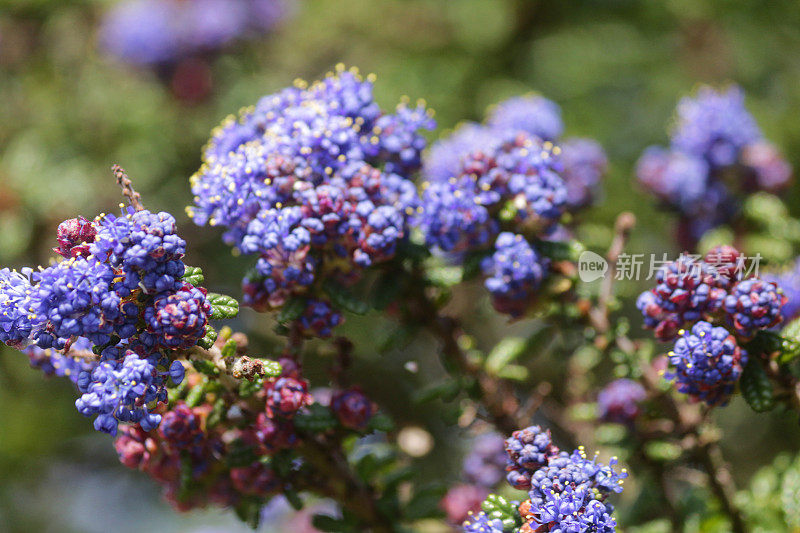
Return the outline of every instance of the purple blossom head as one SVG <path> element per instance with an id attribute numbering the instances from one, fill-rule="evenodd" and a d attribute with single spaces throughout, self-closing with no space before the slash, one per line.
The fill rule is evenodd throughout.
<path id="1" fill-rule="evenodd" d="M 462 533 L 504 533 L 504 528 L 502 520 L 489 518 L 482 510 L 480 513 L 470 515 L 462 526 Z"/>
<path id="2" fill-rule="evenodd" d="M 670 365 L 674 368 L 664 376 L 675 383 L 678 391 L 687 394 L 693 401 L 702 401 L 712 406 L 726 404 L 747 362 L 747 353 L 738 346 L 735 338 L 724 327 L 715 327 L 703 320 L 694 325 L 690 331 L 682 330 L 673 350 L 668 354 Z"/>
<path id="3" fill-rule="evenodd" d="M 672 148 L 705 160 L 712 167 L 724 167 L 736 163 L 743 148 L 761 138 L 761 132 L 750 113 L 745 109 L 743 92 L 737 85 L 719 91 L 704 85 L 691 97 L 684 98 L 678 103 L 676 123 L 672 133 Z"/>
<path id="4" fill-rule="evenodd" d="M 487 488 L 491 488 L 498 484 L 504 477 L 507 455 L 505 449 L 505 440 L 500 434 L 492 432 L 479 435 L 473 442 L 469 453 L 465 458 L 463 464 L 463 476 L 469 483 Z"/>
<path id="5" fill-rule="evenodd" d="M 499 311 L 515 317 L 521 316 L 535 300 L 536 292 L 547 273 L 549 260 L 538 253 L 527 241 L 524 237 L 507 232 L 503 232 L 497 237 L 494 254 L 484 260 L 482 264 L 483 272 L 487 277 L 485 285 L 491 294 L 494 307 Z"/>
<path id="6" fill-rule="evenodd" d="M 344 285 L 357 281 L 365 269 L 393 258 L 398 243 L 405 238 L 408 218 L 418 206 L 417 193 L 408 176 L 418 168 L 425 140 L 420 132 L 433 126 L 429 113 L 423 106 L 399 105 L 394 113 L 384 113 L 373 99 L 372 78 L 362 79 L 355 70 L 340 69 L 312 85 L 300 84 L 263 98 L 255 107 L 244 111 L 238 120 L 228 119 L 215 132 L 205 151 L 203 167 L 191 179 L 196 204 L 188 210 L 196 223 L 227 227 L 224 239 L 244 253 L 260 256 L 255 269 L 245 280 L 246 303 L 261 309 L 275 309 L 294 296 L 305 297 L 320 271 Z M 323 308 L 315 304 L 315 322 L 322 328 Z M 310 314 L 304 317 L 305 323 L 313 320 Z M 322 330 L 333 324 L 333 319 Z"/>
<path id="7" fill-rule="evenodd" d="M 312 396 L 308 393 L 308 384 L 305 380 L 287 376 L 284 376 L 268 381 L 265 386 L 266 394 L 267 398 L 266 403 L 266 413 L 268 417 L 274 418 L 291 419 L 299 410 L 313 402 Z"/>
<path id="8" fill-rule="evenodd" d="M 177 22 L 180 17 L 180 9 L 177 2 L 166 0 L 133 0 L 118 3 L 106 14 L 100 33 L 101 43 L 108 52 L 126 62 L 144 65 L 154 65 L 172 62 L 182 53 L 183 45 L 181 41 L 180 28 Z"/>
<path id="9" fill-rule="evenodd" d="M 29 357 L 31 367 L 40 369 L 45 376 L 54 376 L 65 377 L 76 383 L 81 372 L 90 372 L 97 364 L 92 349 L 92 343 L 85 338 L 79 337 L 64 350 L 65 354 L 51 348 L 43 349 L 35 345 L 29 346 L 22 351 Z"/>
<path id="10" fill-rule="evenodd" d="M 147 325 L 146 334 L 142 334 L 142 340 L 147 344 L 157 349 L 161 348 L 174 350 L 187 349 L 195 345 L 205 334 L 208 321 L 211 314 L 211 307 L 206 298 L 206 290 L 184 283 L 179 290 L 156 295 L 151 306 L 147 307 L 144 312 L 144 319 Z"/>
<path id="11" fill-rule="evenodd" d="M 561 161 L 564 169 L 562 174 L 567 190 L 567 202 L 571 210 L 591 205 L 596 199 L 600 182 L 607 169 L 608 161 L 603 148 L 594 140 L 582 138 L 571 138 L 560 144 L 561 152 Z"/>
<path id="12" fill-rule="evenodd" d="M 480 512 L 481 504 L 488 494 L 488 490 L 480 486 L 464 484 L 460 484 L 452 486 L 442 499 L 439 506 L 444 510 L 448 521 L 452 524 L 460 524 L 466 520 L 474 513 Z"/>
<path id="13" fill-rule="evenodd" d="M 787 301 L 787 297 L 783 293 L 782 289 L 774 283 L 757 278 L 751 278 L 740 281 L 734 286 L 724 302 L 724 308 L 737 334 L 743 337 L 750 337 L 755 334 L 757 330 L 770 328 L 780 323 L 782 319 L 781 309 Z"/>
<path id="14" fill-rule="evenodd" d="M 308 300 L 306 304 L 306 308 L 298 321 L 303 332 L 308 335 L 325 338 L 330 336 L 334 328 L 342 323 L 344 319 L 340 313 L 334 309 L 328 301 L 324 300 Z"/>
<path id="15" fill-rule="evenodd" d="M 462 159 L 468 155 L 480 150 L 488 150 L 499 141 L 497 133 L 492 129 L 476 123 L 468 122 L 460 125 L 449 136 L 439 140 L 431 146 L 423 161 L 423 176 L 431 182 L 446 182 L 449 178 L 454 177 L 458 174 Z"/>
<path id="16" fill-rule="evenodd" d="M 684 324 L 694 322 L 708 317 L 720 309 L 725 298 L 728 281 L 722 277 L 705 262 L 683 255 L 678 260 L 664 265 L 656 274 L 657 287 L 641 294 L 637 300 L 637 307 L 643 314 L 646 327 L 654 329 L 656 337 L 664 342 L 673 339 Z"/>
<path id="17" fill-rule="evenodd" d="M 216 51 L 236 40 L 272 30 L 280 21 L 290 14 L 288 0 L 124 0 L 113 7 L 105 15 L 100 32 L 100 42 L 107 52 L 123 61 L 139 65 L 152 66 L 171 65 L 181 60 L 205 52 Z"/>
<path id="18" fill-rule="evenodd" d="M 639 181 L 647 189 L 669 205 L 688 215 L 696 214 L 704 200 L 708 188 L 709 172 L 708 164 L 701 158 L 681 152 L 667 150 L 656 146 L 648 148 L 639 159 L 636 169 L 636 174 Z"/>
<path id="19" fill-rule="evenodd" d="M 530 489 L 532 475 L 539 469 L 548 464 L 550 457 L 558 453 L 558 449 L 553 443 L 549 430 L 544 430 L 539 426 L 532 426 L 516 431 L 505 442 L 505 447 L 508 458 L 506 468 L 508 472 L 507 479 L 512 486 L 518 489 Z"/>
<path id="20" fill-rule="evenodd" d="M 363 431 L 367 426 L 375 411 L 375 406 L 371 401 L 358 387 L 349 389 L 338 391 L 332 395 L 330 406 L 331 409 L 344 427 L 358 431 Z"/>
<path id="21" fill-rule="evenodd" d="M 792 167 L 773 144 L 765 140 L 760 140 L 743 147 L 741 159 L 742 164 L 751 169 L 755 177 L 755 185 L 757 189 L 772 192 L 777 192 L 785 188 L 790 184 L 792 177 Z"/>
<path id="22" fill-rule="evenodd" d="M 20 272 L 3 267 L 0 271 L 0 342 L 16 347 L 22 347 L 30 341 L 33 333 L 39 328 L 45 318 L 37 313 L 32 300 L 34 289 L 32 282 L 33 271 L 27 267 Z"/>
<path id="23" fill-rule="evenodd" d="M 786 299 L 785 303 L 781 308 L 782 323 L 787 324 L 791 321 L 800 316 L 800 257 L 794 263 L 782 271 L 766 273 L 762 276 L 766 282 L 770 282 L 780 287 Z"/>
<path id="24" fill-rule="evenodd" d="M 619 423 L 630 423 L 640 414 L 640 404 L 646 397 L 646 392 L 642 385 L 635 381 L 628 379 L 617 379 L 601 390 L 597 397 L 598 415 L 602 420 Z"/>
<path id="25" fill-rule="evenodd" d="M 118 422 L 138 423 L 144 431 L 148 431 L 157 427 L 161 420 L 161 415 L 151 413 L 146 405 L 150 403 L 167 400 L 163 377 L 151 360 L 141 358 L 130 351 L 123 361 L 103 361 L 89 372 L 81 372 L 77 384 L 82 395 L 76 402 L 77 410 L 85 416 L 97 415 L 93 424 L 96 430 L 116 435 Z"/>
<path id="26" fill-rule="evenodd" d="M 163 415 L 158 430 L 160 436 L 167 444 L 175 449 L 184 450 L 198 444 L 204 439 L 203 424 L 203 420 L 199 413 L 188 407 L 184 402 L 180 401 Z"/>
<path id="27" fill-rule="evenodd" d="M 491 111 L 487 120 L 488 126 L 499 130 L 523 131 L 536 136 L 544 140 L 555 141 L 560 137 L 563 131 L 563 125 L 560 107 L 550 100 L 538 95 L 530 95 L 510 98 L 496 105 Z"/>

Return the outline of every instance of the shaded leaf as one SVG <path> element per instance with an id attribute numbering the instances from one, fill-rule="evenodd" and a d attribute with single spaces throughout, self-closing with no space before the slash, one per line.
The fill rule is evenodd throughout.
<path id="1" fill-rule="evenodd" d="M 277 317 L 277 321 L 282 324 L 295 321 L 302 315 L 306 308 L 307 303 L 305 298 L 294 297 L 285 302 Z"/>
<path id="2" fill-rule="evenodd" d="M 746 366 L 739 381 L 740 385 L 740 389 L 744 398 L 754 411 L 759 412 L 769 411 L 775 407 L 775 402 L 772 384 L 756 357 L 752 357 Z"/>
<path id="3" fill-rule="evenodd" d="M 341 285 L 331 280 L 327 280 L 323 285 L 323 289 L 330 298 L 336 307 L 358 315 L 365 315 L 369 309 L 368 303 L 355 297 L 351 292 Z"/>

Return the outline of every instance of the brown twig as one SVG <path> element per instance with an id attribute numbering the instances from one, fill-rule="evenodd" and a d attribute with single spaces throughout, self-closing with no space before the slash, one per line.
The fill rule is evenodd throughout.
<path id="1" fill-rule="evenodd" d="M 598 298 L 597 304 L 590 312 L 590 319 L 596 331 L 603 334 L 607 333 L 610 327 L 609 314 L 609 303 L 613 295 L 613 289 L 616 276 L 616 264 L 626 245 L 631 232 L 637 222 L 635 216 L 629 212 L 623 212 L 616 218 L 614 237 L 606 255 L 609 269 L 602 281 Z"/>
<path id="2" fill-rule="evenodd" d="M 378 505 L 379 494 L 375 487 L 361 480 L 352 470 L 338 442 L 331 442 L 323 437 L 309 435 L 300 445 L 299 450 L 302 455 L 315 469 L 320 474 L 308 489 L 320 492 L 336 500 L 359 520 L 360 531 L 376 533 L 391 533 L 395 531 L 394 520 L 380 512 Z"/>
<path id="3" fill-rule="evenodd" d="M 116 179 L 118 184 L 122 190 L 122 194 L 127 198 L 130 204 L 136 211 L 141 211 L 145 209 L 142 203 L 140 194 L 134 190 L 132 182 L 122 167 L 116 164 L 112 166 L 112 171 Z"/>

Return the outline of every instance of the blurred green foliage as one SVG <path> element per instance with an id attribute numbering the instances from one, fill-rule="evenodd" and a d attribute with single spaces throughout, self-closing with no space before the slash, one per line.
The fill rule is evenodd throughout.
<path id="1" fill-rule="evenodd" d="M 462 119 L 480 120 L 487 106 L 511 95 L 537 90 L 561 105 L 568 134 L 595 137 L 604 145 L 612 162 L 603 204 L 584 215 L 583 239 L 591 246 L 606 246 L 615 214 L 630 209 L 640 218 L 629 252 L 675 252 L 670 215 L 656 212 L 652 200 L 632 185 L 632 165 L 646 145 L 666 142 L 666 131 L 676 100 L 700 82 L 741 84 L 748 94 L 748 105 L 768 137 L 781 147 L 796 168 L 800 168 L 800 25 L 796 1 L 703 0 L 550 2 L 527 0 L 299 0 L 298 15 L 273 35 L 232 48 L 212 61 L 213 90 L 207 101 L 191 104 L 179 102 L 155 74 L 114 62 L 103 55 L 96 42 L 96 28 L 108 0 L 3 0 L 0 4 L 0 265 L 47 263 L 57 222 L 77 214 L 89 216 L 115 209 L 120 199 L 109 169 L 113 162 L 125 166 L 150 208 L 173 211 L 190 246 L 188 263 L 201 265 L 211 288 L 235 295 L 248 258 L 234 258 L 219 242 L 217 231 L 196 229 L 181 211 L 191 200 L 187 179 L 199 164 L 199 154 L 211 128 L 227 115 L 300 77 L 315 79 L 340 61 L 377 74 L 376 96 L 384 106 L 403 96 L 425 99 L 437 113 L 440 132 L 453 127 Z M 72 389 L 67 383 L 42 380 L 16 352 L 3 350 L 0 365 L 0 531 L 91 531 L 84 521 L 38 510 L 60 494 L 45 482 L 67 490 L 72 480 L 54 474 L 62 464 L 81 465 L 79 472 L 102 483 L 109 475 L 124 476 L 105 437 L 91 434 L 90 424 L 74 411 Z M 412 389 L 441 380 L 443 373 L 426 343 L 394 330 L 393 324 L 359 317 L 350 320 L 346 331 L 361 342 L 356 372 L 372 383 L 390 383 L 405 394 L 384 388 L 372 392 L 403 424 L 412 422 L 431 427 L 441 450 L 454 445 L 454 406 L 439 398 L 433 407 L 402 403 Z M 775 412 L 757 417 L 738 399 L 719 413 L 736 479 L 743 484 L 780 450 L 797 450 L 800 434 L 789 413 Z M 777 468 L 754 476 L 749 499 L 776 506 L 765 486 L 795 487 L 797 466 L 778 479 Z M 510 328 L 478 309 L 468 317 L 478 340 L 531 333 L 518 325 Z M 429 478 L 458 472 L 458 457 L 435 452 L 420 461 L 419 471 Z M 647 519 L 647 490 L 634 502 L 632 491 L 622 500 L 620 522 Z M 138 516 L 97 505 L 76 509 L 118 517 L 121 531 L 136 531 Z M 555 365 L 520 360 L 537 379 L 551 378 L 564 370 Z M 239 325 L 249 331 L 267 331 L 266 319 L 244 310 Z M 187 530 L 196 522 L 180 522 L 161 507 L 162 530 Z M 685 525 L 687 531 L 717 531 L 720 526 L 713 515 Z M 141 505 L 158 505 L 140 478 L 137 486 Z M 457 294 L 451 306 L 473 309 L 474 297 Z M 686 492 L 701 517 L 709 498 Z M 784 199 L 794 214 L 799 213 L 797 186 Z M 621 295 L 631 298 L 642 285 L 621 284 Z M 670 525 L 658 521 L 637 531 L 667 531 Z M 407 371 L 409 360 L 417 363 L 417 373 Z"/>

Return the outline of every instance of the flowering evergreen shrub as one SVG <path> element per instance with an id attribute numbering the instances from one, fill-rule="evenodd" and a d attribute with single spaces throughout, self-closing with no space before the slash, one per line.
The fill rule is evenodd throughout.
<path id="1" fill-rule="evenodd" d="M 757 413 L 776 407 L 800 408 L 796 367 L 800 350 L 796 284 L 780 268 L 761 274 L 747 268 L 747 256 L 730 243 L 665 261 L 634 305 L 661 345 L 637 334 L 619 314 L 614 283 L 635 218 L 623 212 L 612 230 L 602 282 L 585 278 L 583 209 L 594 203 L 608 160 L 593 140 L 564 137 L 559 106 L 539 95 L 516 97 L 492 107 L 484 124 L 465 123 L 426 147 L 435 124 L 425 104 L 402 101 L 393 111 L 382 110 L 373 97 L 374 78 L 340 67 L 319 82 L 299 82 L 224 120 L 202 151 L 202 165 L 190 180 L 194 203 L 186 211 L 197 225 L 224 228 L 223 241 L 240 254 L 255 256 L 242 282 L 243 303 L 275 323 L 266 354 L 224 322 L 238 316 L 236 299 L 209 291 L 201 268 L 185 264 L 186 245 L 173 214 L 148 211 L 122 168 L 114 173 L 129 204 L 119 214 L 62 221 L 52 241 L 57 257 L 47 266 L 0 270 L 0 341 L 22 351 L 44 375 L 68 377 L 77 390 L 76 409 L 112 437 L 120 462 L 153 478 L 174 508 L 229 507 L 254 528 L 279 495 L 298 510 L 320 496 L 336 503 L 335 513 L 315 516 L 313 526 L 324 531 L 408 531 L 440 518 L 469 533 L 616 532 L 617 522 L 642 520 L 629 510 L 616 514 L 613 502 L 631 468 L 635 491 L 654 491 L 676 524 L 694 511 L 670 489 L 676 478 L 710 492 L 722 526 L 741 533 L 757 520 L 742 506 L 718 444 L 710 409 L 725 407 L 738 392 Z M 787 169 L 743 106 L 741 91 L 703 89 L 680 104 L 670 150 L 649 149 L 639 164 L 638 177 L 692 228 L 691 246 L 709 228 L 749 212 L 754 190 L 773 190 L 788 181 Z M 386 322 L 393 335 L 379 355 L 431 336 L 438 345 L 427 352 L 441 357 L 442 381 L 423 384 L 410 396 L 402 383 L 374 383 L 352 370 L 363 355 L 345 321 L 358 315 Z M 470 446 L 459 472 L 432 485 L 420 481 L 411 466 L 431 449 L 431 433 L 384 409 L 382 393 L 420 404 L 439 402 L 451 411 L 445 422 L 460 429 Z M 488 318 L 487 299 L 502 319 L 515 322 L 516 334 L 491 343 L 479 326 L 473 336 L 466 325 Z M 447 304 L 456 293 L 469 300 L 474 317 L 458 317 Z M 606 465 L 584 451 L 589 444 L 612 452 Z M 614 382 L 598 383 L 601 367 L 613 367 Z M 548 385 L 555 375 L 567 383 L 557 396 Z M 557 357 L 538 367 L 533 356 L 547 353 Z M 413 375 L 420 366 L 409 360 L 403 367 Z M 205 29 L 223 40 L 222 29 L 210 26 Z"/>

